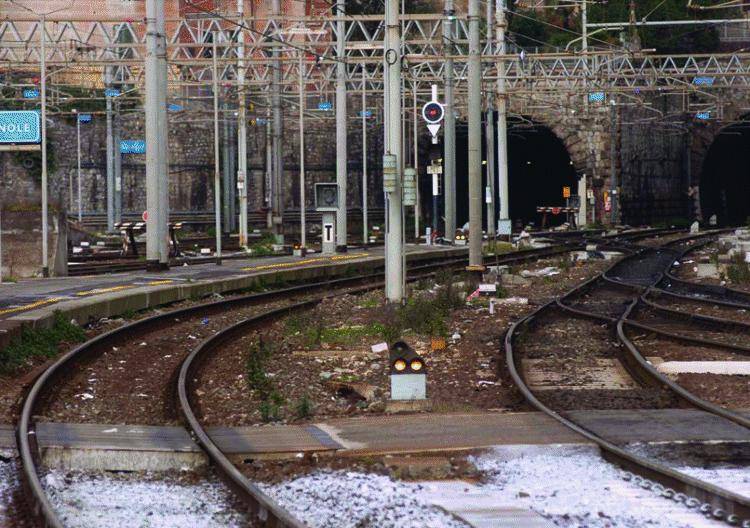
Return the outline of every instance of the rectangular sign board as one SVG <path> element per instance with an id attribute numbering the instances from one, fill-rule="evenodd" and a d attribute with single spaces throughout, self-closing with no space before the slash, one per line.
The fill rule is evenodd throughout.
<path id="1" fill-rule="evenodd" d="M 37 143 L 41 142 L 41 128 L 40 115 L 37 111 L 29 110 L 21 111 L 0 111 L 0 144 L 21 143 Z"/>
<path id="2" fill-rule="evenodd" d="M 141 140 L 121 140 L 120 145 L 120 150 L 122 154 L 143 154 L 146 152 L 146 148 L 145 141 Z"/>

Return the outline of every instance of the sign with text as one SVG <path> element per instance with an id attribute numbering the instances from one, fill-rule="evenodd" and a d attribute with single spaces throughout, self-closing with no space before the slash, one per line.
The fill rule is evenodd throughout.
<path id="1" fill-rule="evenodd" d="M 0 144 L 21 143 L 37 143 L 41 142 L 41 127 L 40 114 L 36 111 L 0 111 Z"/>
<path id="2" fill-rule="evenodd" d="M 145 154 L 146 150 L 146 146 L 145 141 L 141 140 L 121 140 L 120 145 L 120 150 L 122 154 Z"/>
<path id="3" fill-rule="evenodd" d="M 567 186 L 564 186 L 563 189 L 563 198 L 567 198 L 566 199 L 571 197 L 571 187 Z"/>
<path id="4" fill-rule="evenodd" d="M 323 223 L 323 243 L 333 243 L 334 239 L 334 227 L 332 223 Z"/>

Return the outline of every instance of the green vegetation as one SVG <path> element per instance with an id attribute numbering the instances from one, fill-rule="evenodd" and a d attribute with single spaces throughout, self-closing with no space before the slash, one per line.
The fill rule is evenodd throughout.
<path id="1" fill-rule="evenodd" d="M 271 233 L 264 233 L 261 238 L 257 240 L 253 243 L 248 246 L 248 248 L 252 253 L 253 256 L 269 256 L 274 254 L 273 245 L 276 243 L 274 235 Z"/>
<path id="2" fill-rule="evenodd" d="M 296 415 L 298 419 L 304 419 L 308 418 L 312 416 L 314 412 L 313 405 L 307 394 L 306 394 L 296 403 L 295 408 Z"/>
<path id="3" fill-rule="evenodd" d="M 750 284 L 750 265 L 745 260 L 745 256 L 742 252 L 733 256 L 729 265 L 727 266 L 726 277 L 732 284 Z"/>
<path id="4" fill-rule="evenodd" d="M 265 422 L 278 421 L 281 417 L 281 413 L 283 406 L 286 402 L 284 398 L 275 390 L 273 390 L 266 399 L 263 400 L 259 406 L 259 410 L 261 414 L 261 419 Z"/>
<path id="5" fill-rule="evenodd" d="M 51 328 L 43 329 L 33 329 L 26 326 L 19 337 L 15 339 L 5 348 L 0 350 L 0 374 L 13 374 L 30 361 L 37 358 L 48 358 L 56 356 L 62 343 L 73 343 L 85 341 L 85 334 L 83 330 L 66 319 L 62 312 L 56 311 L 54 315 L 54 322 Z"/>
<path id="6" fill-rule="evenodd" d="M 275 387 L 272 379 L 266 371 L 266 363 L 273 354 L 275 349 L 262 339 L 251 344 L 246 365 L 246 378 L 249 388 L 256 393 L 261 402 L 259 406 L 261 417 L 264 422 L 276 421 L 280 419 L 281 413 L 285 400 Z"/>

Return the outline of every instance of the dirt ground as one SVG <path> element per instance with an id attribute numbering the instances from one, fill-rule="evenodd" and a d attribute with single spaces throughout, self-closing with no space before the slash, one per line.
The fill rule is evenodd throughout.
<path id="1" fill-rule="evenodd" d="M 371 347 L 384 339 L 372 329 L 388 320 L 382 293 L 374 292 L 363 296 L 343 296 L 326 300 L 308 314 L 301 326 L 299 320 L 278 321 L 229 345 L 204 364 L 196 390 L 202 419 L 206 425 L 247 425 L 271 421 L 286 423 L 300 423 L 332 417 L 383 413 L 389 394 L 389 360 L 386 352 L 372 352 Z M 486 298 L 453 311 L 447 322 L 448 337 L 445 350 L 431 351 L 429 336 L 407 331 L 403 338 L 425 359 L 427 371 L 427 392 L 434 412 L 485 410 L 529 410 L 509 378 L 502 349 L 503 336 L 512 323 L 537 307 L 605 269 L 611 262 L 589 261 L 563 270 L 559 275 L 529 279 L 522 284 L 505 286 L 505 297 L 526 297 L 528 304 L 496 305 L 494 314 L 489 313 Z M 248 358 L 262 336 L 265 343 L 273 343 L 273 350 L 264 367 L 274 396 L 265 399 L 248 381 Z M 305 342 L 305 329 L 311 324 L 322 327 L 329 334 L 318 342 Z M 560 263 L 556 260 L 540 262 L 514 270 L 538 270 Z M 341 388 L 341 383 L 352 384 L 368 397 Z"/>

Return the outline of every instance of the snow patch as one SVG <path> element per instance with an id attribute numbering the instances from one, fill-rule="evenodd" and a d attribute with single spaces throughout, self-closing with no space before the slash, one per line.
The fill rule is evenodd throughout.
<path id="1" fill-rule="evenodd" d="M 507 501 L 506 505 L 513 505 L 519 508 L 528 507 L 553 521 L 556 526 L 568 528 L 642 528 L 686 528 L 721 527 L 723 523 L 705 518 L 701 514 L 623 480 L 619 469 L 603 460 L 594 446 L 512 446 L 495 448 L 485 454 L 472 458 L 473 463 L 487 476 L 487 486 L 501 492 Z"/>
<path id="2" fill-rule="evenodd" d="M 417 484 L 398 482 L 386 476 L 342 471 L 324 471 L 301 477 L 275 485 L 261 484 L 262 489 L 291 513 L 312 528 L 467 528 L 466 524 L 421 500 L 417 496 L 422 487 Z"/>
<path id="3" fill-rule="evenodd" d="M 183 484 L 167 478 L 161 480 L 143 479 L 136 476 L 129 477 L 75 473 L 52 471 L 43 478 L 45 489 L 53 505 L 67 528 L 89 527 L 124 528 L 147 526 L 151 528 L 169 528 L 179 526 L 209 528 L 238 527 L 248 526 L 248 520 L 231 506 L 231 495 L 220 482 L 202 480 L 196 484 Z"/>

